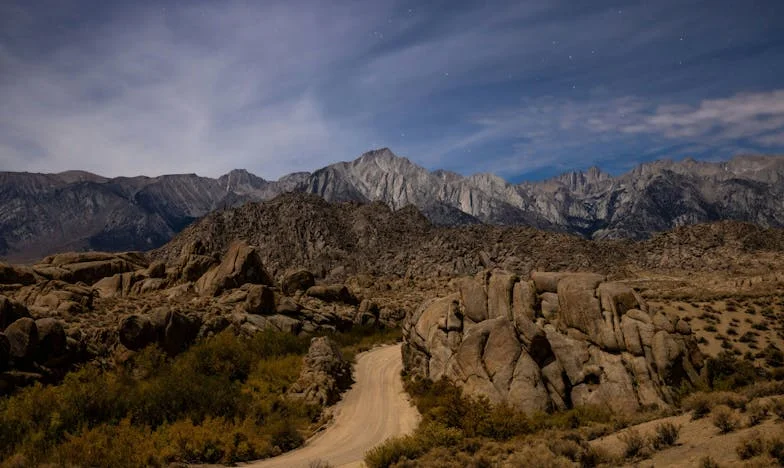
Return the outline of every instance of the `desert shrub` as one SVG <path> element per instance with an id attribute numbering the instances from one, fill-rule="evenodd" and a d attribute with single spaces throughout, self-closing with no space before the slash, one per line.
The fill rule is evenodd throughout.
<path id="1" fill-rule="evenodd" d="M 462 390 L 453 384 L 443 379 L 436 382 L 425 380 L 417 380 L 405 379 L 406 388 L 416 404 L 425 421 L 431 421 L 452 428 L 459 428 L 466 437 L 486 437 L 497 440 L 506 440 L 517 435 L 527 434 L 534 430 L 533 424 L 524 413 L 506 405 L 500 405 L 493 407 L 486 398 L 474 398 L 463 395 Z"/>
<path id="2" fill-rule="evenodd" d="M 784 399 L 778 399 L 774 400 L 771 406 L 771 410 L 778 418 L 783 419 L 784 419 Z"/>
<path id="3" fill-rule="evenodd" d="M 643 454 L 647 446 L 647 442 L 644 436 L 642 436 L 636 429 L 630 429 L 618 437 L 623 444 L 624 452 L 624 457 L 634 459 Z"/>
<path id="4" fill-rule="evenodd" d="M 739 359 L 729 352 L 724 351 L 714 358 L 709 358 L 706 364 L 710 383 L 713 388 L 719 390 L 731 390 L 752 384 L 760 377 L 759 371 L 752 363 Z"/>
<path id="5" fill-rule="evenodd" d="M 605 449 L 588 444 L 587 443 L 580 457 L 579 462 L 581 468 L 594 468 L 606 464 L 614 464 L 611 456 Z"/>
<path id="6" fill-rule="evenodd" d="M 779 465 L 784 465 L 784 441 L 778 437 L 774 437 L 768 441 L 767 446 L 767 451 L 770 457 L 776 460 Z"/>
<path id="7" fill-rule="evenodd" d="M 758 425 L 762 422 L 768 417 L 769 413 L 769 406 L 767 403 L 759 401 L 753 401 L 747 406 L 747 410 L 749 422 L 749 426 L 754 426 Z"/>
<path id="8" fill-rule="evenodd" d="M 678 439 L 680 431 L 680 427 L 670 422 L 666 422 L 656 426 L 654 434 L 651 441 L 653 448 L 657 450 L 664 447 L 668 447 L 674 445 Z"/>
<path id="9" fill-rule="evenodd" d="M 556 455 L 566 458 L 574 462 L 579 461 L 583 452 L 583 448 L 577 441 L 567 438 L 554 438 L 546 443 L 550 451 Z"/>
<path id="10" fill-rule="evenodd" d="M 275 449 L 287 450 L 300 445 L 303 439 L 298 429 L 307 425 L 320 409 L 285 401 L 280 396 L 297 377 L 302 356 L 309 348 L 309 338 L 268 331 L 245 340 L 226 332 L 203 341 L 172 359 L 155 346 L 143 350 L 115 370 L 105 371 L 92 364 L 68 374 L 60 385 L 52 386 L 32 386 L 0 401 L 0 458 L 21 457 L 30 465 L 38 465 L 54 459 L 68 461 L 84 455 L 85 464 L 97 466 L 125 466 L 118 459 L 138 466 L 174 460 L 231 462 L 267 456 Z"/>
<path id="11" fill-rule="evenodd" d="M 780 350 L 773 344 L 769 344 L 763 351 L 764 360 L 767 365 L 773 368 L 779 368 L 784 367 L 784 353 Z"/>
<path id="12" fill-rule="evenodd" d="M 397 438 L 393 438 L 374 448 L 367 452 L 364 458 L 365 462 L 369 468 L 387 468 L 398 462 L 401 458 L 411 459 L 415 459 L 426 451 L 426 448 L 421 445 L 411 436 Z"/>
<path id="13" fill-rule="evenodd" d="M 308 466 L 308 468 L 333 468 L 335 467 L 328 462 L 321 460 L 314 460 L 316 461 L 311 461 Z"/>
<path id="14" fill-rule="evenodd" d="M 571 461 L 565 458 L 555 454 L 544 444 L 540 442 L 535 444 L 527 444 L 520 450 L 512 454 L 506 461 L 506 466 L 524 466 L 534 468 L 565 468 L 574 466 Z"/>
<path id="15" fill-rule="evenodd" d="M 699 464 L 700 468 L 720 468 L 720 466 L 713 458 L 709 456 L 704 456 L 706 457 L 701 458 Z"/>
<path id="16" fill-rule="evenodd" d="M 738 422 L 737 417 L 732 409 L 725 405 L 719 405 L 714 407 L 711 413 L 712 423 L 719 429 L 722 434 L 725 434 L 734 431 L 738 426 Z"/>
<path id="17" fill-rule="evenodd" d="M 132 426 L 129 419 L 124 419 L 117 425 L 102 425 L 83 432 L 76 436 L 67 436 L 65 442 L 56 448 L 56 458 L 65 465 L 78 466 L 107 466 L 117 467 L 160 466 L 164 465 L 160 452 L 148 428 L 141 426 Z"/>
<path id="18" fill-rule="evenodd" d="M 717 332 L 717 328 L 712 324 L 710 324 L 704 327 L 704 331 L 711 332 Z"/>
<path id="19" fill-rule="evenodd" d="M 758 433 L 755 432 L 749 436 L 742 439 L 736 448 L 736 452 L 741 460 L 746 460 L 761 455 L 765 450 L 765 443 Z"/>
<path id="20" fill-rule="evenodd" d="M 699 419 L 709 414 L 714 407 L 718 405 L 726 405 L 732 408 L 740 409 L 744 409 L 749 399 L 744 395 L 732 392 L 727 392 L 718 391 L 714 392 L 696 392 L 683 399 L 682 404 L 684 409 L 692 411 L 692 420 Z"/>

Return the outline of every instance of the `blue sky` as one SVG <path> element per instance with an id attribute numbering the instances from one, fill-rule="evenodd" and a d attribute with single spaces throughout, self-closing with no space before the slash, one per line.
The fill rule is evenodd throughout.
<path id="1" fill-rule="evenodd" d="M 525 2 L 285 1 L 140 1 L 134 2 L 5 0 L 0 7 L 0 170 L 52 172 L 78 168 L 109 176 L 192 172 L 213 177 L 243 167 L 268 179 L 353 158 L 372 148 L 385 147 L 430 169 L 444 168 L 462 173 L 491 172 L 513 181 L 538 179 L 595 165 L 616 174 L 655 157 L 725 159 L 740 153 L 783 153 L 784 141 L 784 1 L 529 1 Z"/>

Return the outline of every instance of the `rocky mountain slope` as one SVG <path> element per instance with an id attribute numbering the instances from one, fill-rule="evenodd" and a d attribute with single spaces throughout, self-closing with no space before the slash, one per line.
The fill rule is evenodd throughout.
<path id="1" fill-rule="evenodd" d="M 485 268 L 501 267 L 525 274 L 535 271 L 590 271 L 622 277 L 639 270 L 687 270 L 694 274 L 706 272 L 742 271 L 746 274 L 763 274 L 776 270 L 777 262 L 784 258 L 784 230 L 731 221 L 686 226 L 639 241 L 624 239 L 589 240 L 576 235 L 546 231 L 520 226 L 475 225 L 451 227 L 435 226 L 412 206 L 395 211 L 381 203 L 364 204 L 352 202 L 330 203 L 315 195 L 288 193 L 266 202 L 249 203 L 237 208 L 214 212 L 192 224 L 163 247 L 150 253 L 153 257 L 169 262 L 174 261 L 196 241 L 203 245 L 205 255 L 218 257 L 224 254 L 235 239 L 241 239 L 257 247 L 267 269 L 274 277 L 292 267 L 304 267 L 321 276 L 339 280 L 356 274 L 382 275 L 421 279 L 457 275 L 472 275 Z"/>
<path id="2" fill-rule="evenodd" d="M 159 247 L 194 220 L 214 210 L 238 206 L 248 201 L 267 200 L 286 192 L 314 193 L 329 201 L 382 202 L 397 210 L 413 204 L 435 225 L 452 226 L 478 224 L 522 225 L 576 234 L 589 238 L 648 238 L 651 233 L 685 225 L 728 219 L 775 227 L 784 226 L 784 158 L 773 156 L 742 156 L 723 163 L 657 161 L 644 164 L 617 178 L 593 168 L 585 172 L 571 172 L 544 182 L 512 184 L 488 173 L 466 177 L 447 171 L 429 171 L 385 149 L 368 152 L 354 161 L 334 164 L 311 173 L 295 173 L 271 182 L 239 169 L 215 179 L 189 175 L 109 179 L 89 173 L 74 171 L 58 174 L 0 173 L 0 256 L 15 261 L 30 261 L 61 250 L 143 250 Z"/>

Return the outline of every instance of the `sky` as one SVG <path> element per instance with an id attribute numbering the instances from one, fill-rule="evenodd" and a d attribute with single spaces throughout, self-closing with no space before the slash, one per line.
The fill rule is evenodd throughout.
<path id="1" fill-rule="evenodd" d="M 598 166 L 611 173 L 621 173 L 642 162 L 659 158 L 721 160 L 745 153 L 784 154 L 784 4 L 781 0 L 531 1 L 351 1 L 199 0 L 122 2 L 98 0 L 3 0 L 0 4 L 0 171 L 54 172 L 79 168 L 106 176 L 190 173 L 215 177 L 239 167 L 268 179 L 353 159 L 368 150 L 385 147 L 429 169 L 448 169 L 465 175 L 489 172 L 513 181 L 544 179 L 569 170 Z"/>

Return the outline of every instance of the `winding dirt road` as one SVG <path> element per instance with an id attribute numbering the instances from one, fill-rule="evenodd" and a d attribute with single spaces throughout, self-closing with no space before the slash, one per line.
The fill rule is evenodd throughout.
<path id="1" fill-rule="evenodd" d="M 365 452 L 391 437 L 407 434 L 414 430 L 420 419 L 418 411 L 413 407 L 403 389 L 400 373 L 402 366 L 400 345 L 380 347 L 358 355 L 354 375 L 356 382 L 334 409 L 334 418 L 331 425 L 301 448 L 274 458 L 251 463 L 244 466 L 263 468 L 307 468 L 312 462 L 321 461 L 336 467 L 361 467 Z"/>

